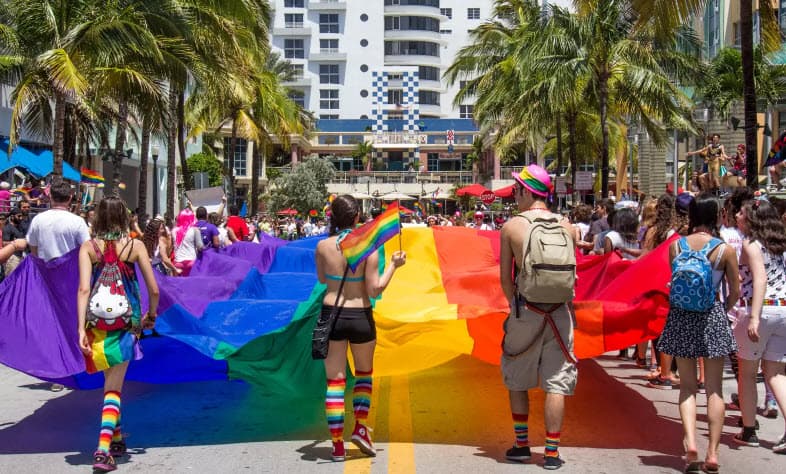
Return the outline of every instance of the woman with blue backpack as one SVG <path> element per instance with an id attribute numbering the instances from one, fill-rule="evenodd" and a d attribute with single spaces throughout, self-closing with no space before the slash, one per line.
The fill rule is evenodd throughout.
<path id="1" fill-rule="evenodd" d="M 683 423 L 686 473 L 719 472 L 718 451 L 725 413 L 725 404 L 722 392 L 724 358 L 736 348 L 726 314 L 739 297 L 739 277 L 736 251 L 717 237 L 721 205 L 713 195 L 703 194 L 689 204 L 689 234 L 670 245 L 669 254 L 672 271 L 670 286 L 670 310 L 659 344 L 659 350 L 676 358 L 681 380 L 679 402 L 680 415 Z M 709 441 L 704 462 L 699 461 L 696 440 L 696 394 L 698 390 L 697 363 L 698 358 L 704 358 L 707 405 L 707 416 L 709 423 Z M 718 289 L 724 278 L 728 283 L 728 297 L 725 304 L 718 299 Z"/>
<path id="2" fill-rule="evenodd" d="M 786 406 L 786 376 L 783 371 L 786 366 L 786 228 L 776 208 L 762 197 L 746 203 L 737 214 L 737 226 L 747 238 L 743 241 L 740 262 L 740 273 L 742 277 L 742 298 L 739 303 L 746 310 L 739 319 L 734 331 L 739 345 L 738 357 L 739 363 L 739 399 L 743 425 L 742 431 L 733 437 L 736 443 L 749 446 L 759 446 L 755 425 L 757 396 L 756 379 L 760 360 L 767 381 L 782 412 Z M 776 453 L 786 453 L 786 434 L 771 448 Z"/>

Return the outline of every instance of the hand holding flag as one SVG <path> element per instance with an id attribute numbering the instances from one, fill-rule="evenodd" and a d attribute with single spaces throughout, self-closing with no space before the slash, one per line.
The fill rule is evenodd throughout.
<path id="1" fill-rule="evenodd" d="M 343 254 L 347 260 L 348 265 L 352 272 L 356 271 L 357 267 L 368 257 L 388 240 L 401 232 L 399 209 L 398 203 L 391 203 L 386 210 L 375 219 L 350 232 L 339 244 Z"/>

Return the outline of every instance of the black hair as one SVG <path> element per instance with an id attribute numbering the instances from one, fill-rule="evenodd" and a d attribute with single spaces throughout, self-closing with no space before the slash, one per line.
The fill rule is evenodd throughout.
<path id="1" fill-rule="evenodd" d="M 107 196 L 101 200 L 98 206 L 94 223 L 94 230 L 96 235 L 99 236 L 110 233 L 124 233 L 128 231 L 129 225 L 129 217 L 125 203 L 120 197 L 114 196 Z"/>
<path id="2" fill-rule="evenodd" d="M 639 222 L 637 213 L 633 209 L 627 208 L 623 208 L 615 211 L 613 218 L 613 224 L 610 223 L 611 228 L 619 233 L 625 241 L 633 241 L 637 240 Z"/>
<path id="3" fill-rule="evenodd" d="M 778 214 L 783 218 L 786 214 L 786 199 L 781 199 L 774 197 L 769 198 L 770 203 L 774 206 Z"/>
<path id="4" fill-rule="evenodd" d="M 355 220 L 359 215 L 359 208 L 357 200 L 351 195 L 345 194 L 335 198 L 331 204 L 331 222 L 330 235 L 335 234 L 342 230 L 351 228 L 355 225 Z"/>
<path id="5" fill-rule="evenodd" d="M 732 222 L 734 222 L 734 217 L 741 209 L 745 203 L 754 199 L 754 194 L 748 187 L 736 187 L 729 198 L 728 197 L 724 204 L 726 211 Z"/>
<path id="6" fill-rule="evenodd" d="M 206 220 L 208 215 L 206 208 L 203 206 L 201 206 L 196 209 L 195 214 L 197 220 Z"/>
<path id="7" fill-rule="evenodd" d="M 614 203 L 611 199 L 605 198 L 598 203 L 598 205 L 604 208 L 606 212 L 607 215 L 611 215 L 614 209 Z"/>
<path id="8" fill-rule="evenodd" d="M 690 201 L 688 212 L 688 232 L 693 233 L 697 227 L 706 227 L 711 233 L 716 236 L 719 222 L 719 218 L 720 204 L 717 198 L 713 195 L 709 193 L 702 193 L 696 198 Z"/>
<path id="9" fill-rule="evenodd" d="M 228 206 L 228 211 L 231 216 L 237 216 L 239 213 L 239 209 L 237 205 L 233 204 L 232 204 Z"/>
<path id="10" fill-rule="evenodd" d="M 52 202 L 59 203 L 59 204 L 66 203 L 73 197 L 73 190 L 72 186 L 61 179 L 54 179 L 50 187 L 50 195 Z"/>

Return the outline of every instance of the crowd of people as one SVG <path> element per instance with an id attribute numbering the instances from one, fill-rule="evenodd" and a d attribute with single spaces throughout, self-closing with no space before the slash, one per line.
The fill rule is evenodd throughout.
<path id="1" fill-rule="evenodd" d="M 786 403 L 786 202 L 739 187 L 723 202 L 712 193 L 669 193 L 640 202 L 602 199 L 593 206 L 581 203 L 565 215 L 555 212 L 548 199 L 554 191 L 548 172 L 534 164 L 515 175 L 514 207 L 496 214 L 479 208 L 467 216 L 409 215 L 404 226 L 466 226 L 488 231 L 500 229 L 500 281 L 511 310 L 504 326 L 502 376 L 509 393 L 515 443 L 505 454 L 510 461 L 525 462 L 531 458 L 528 436 L 530 409 L 528 391 L 540 386 L 546 393 L 544 411 L 546 434 L 544 468 L 559 469 L 563 464 L 559 449 L 566 396 L 574 393 L 577 377 L 573 345 L 572 291 L 576 252 L 595 256 L 615 252 L 625 259 L 640 259 L 671 239 L 669 258 L 671 265 L 670 310 L 661 336 L 633 347 L 633 358 L 640 367 L 650 369 L 649 386 L 660 389 L 679 388 L 679 406 L 684 428 L 685 472 L 719 472 L 718 451 L 725 409 L 739 409 L 741 430 L 733 439 L 738 444 L 757 447 L 757 377 L 764 377 L 766 396 L 764 415 L 776 418 Z M 322 313 L 334 318 L 326 359 L 326 412 L 335 461 L 345 460 L 343 433 L 347 350 L 354 359 L 353 407 L 356 419 L 351 439 L 365 455 L 376 455 L 366 422 L 371 398 L 376 329 L 370 302 L 384 290 L 406 258 L 406 252 L 394 252 L 380 275 L 376 252 L 352 272 L 337 245 L 352 228 L 381 212 L 375 209 L 366 217 L 355 199 L 345 194 L 332 200 L 329 220 L 312 219 L 240 218 L 237 206 L 222 204 L 216 212 L 189 205 L 172 220 L 157 216 L 148 220 L 128 210 L 120 198 L 110 196 L 78 215 L 73 212 L 74 191 L 68 183 L 55 179 L 47 190 L 48 209 L 32 217 L 30 201 L 21 201 L 2 214 L 3 236 L 0 261 L 7 277 L 29 253 L 49 262 L 79 247 L 78 341 L 90 372 L 105 372 L 102 422 L 93 468 L 103 472 L 115 470 L 115 459 L 127 450 L 120 429 L 121 393 L 128 362 L 138 357 L 138 331 L 155 326 L 158 292 L 154 272 L 172 276 L 188 276 L 200 253 L 239 242 L 260 240 L 263 233 L 290 239 L 326 233 L 316 250 L 317 277 L 327 287 Z M 696 393 L 706 391 L 710 441 L 704 460 L 700 462 L 696 442 Z M 722 393 L 722 373 L 728 356 L 739 387 L 727 406 Z M 142 312 L 134 265 L 139 267 L 149 298 L 148 311 Z M 773 443 L 772 451 L 786 454 L 786 435 Z M 123 302 L 124 314 L 109 314 L 108 302 Z M 690 279 L 680 280 L 686 267 L 693 272 Z"/>

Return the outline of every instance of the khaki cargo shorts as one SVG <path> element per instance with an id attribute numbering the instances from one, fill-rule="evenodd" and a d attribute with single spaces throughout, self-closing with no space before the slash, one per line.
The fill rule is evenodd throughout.
<path id="1" fill-rule="evenodd" d="M 567 395 L 573 394 L 577 381 L 577 366 L 566 359 L 550 325 L 544 325 L 543 316 L 527 309 L 522 304 L 519 308 L 519 318 L 513 310 L 504 323 L 505 335 L 503 342 L 503 354 L 501 358 L 501 367 L 505 386 L 511 391 L 526 391 L 539 386 L 546 392 Z M 552 317 L 563 341 L 573 356 L 573 318 L 565 304 L 552 313 Z"/>

